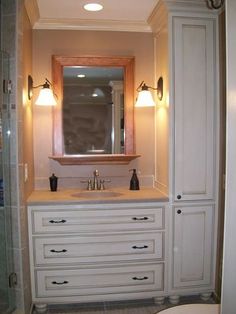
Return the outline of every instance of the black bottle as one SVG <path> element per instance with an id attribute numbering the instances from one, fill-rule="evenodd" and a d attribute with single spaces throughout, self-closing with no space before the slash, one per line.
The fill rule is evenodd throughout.
<path id="1" fill-rule="evenodd" d="M 141 189 L 139 187 L 139 181 L 137 176 L 136 169 L 132 169 L 129 171 L 133 171 L 133 172 L 130 182 L 130 190 L 137 190 Z"/>
<path id="2" fill-rule="evenodd" d="M 55 175 L 54 172 L 51 177 L 49 177 L 50 186 L 50 190 L 53 191 L 57 191 L 57 185 L 58 179 Z"/>

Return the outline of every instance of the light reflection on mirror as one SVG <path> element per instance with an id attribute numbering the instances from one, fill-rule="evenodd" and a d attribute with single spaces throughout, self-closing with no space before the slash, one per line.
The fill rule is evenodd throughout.
<path id="1" fill-rule="evenodd" d="M 64 139 L 64 146 L 65 154 L 75 155 L 80 154 L 124 154 L 124 89 L 123 85 L 124 75 L 124 67 L 63 66 L 63 110 L 62 119 Z"/>

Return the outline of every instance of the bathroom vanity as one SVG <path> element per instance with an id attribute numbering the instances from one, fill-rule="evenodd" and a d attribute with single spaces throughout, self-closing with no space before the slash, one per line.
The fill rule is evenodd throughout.
<path id="1" fill-rule="evenodd" d="M 44 191 L 36 191 L 30 196 L 28 208 L 31 276 L 33 301 L 36 305 L 38 312 L 46 310 L 46 304 L 55 303 L 70 303 L 149 298 L 154 297 L 157 302 L 162 302 L 166 293 L 166 277 L 167 267 L 166 263 L 167 219 L 168 210 L 166 197 L 154 189 L 145 189 L 141 191 L 130 191 L 119 189 L 118 196 L 92 197 L 88 194 L 83 197 L 75 197 L 75 191 L 59 191 L 55 193 Z"/>
<path id="2" fill-rule="evenodd" d="M 32 292 L 32 298 L 38 312 L 46 312 L 47 304 L 91 302 L 153 298 L 158 303 L 162 303 L 165 297 L 169 296 L 171 303 L 177 302 L 179 295 L 188 295 L 196 293 L 207 294 L 214 290 L 213 285 L 213 248 L 214 216 L 213 209 L 210 205 L 194 206 L 170 207 L 167 198 L 155 189 L 147 188 L 139 191 L 130 191 L 126 189 L 114 189 L 111 194 L 98 195 L 93 196 L 93 191 L 80 194 L 73 190 L 68 190 L 55 192 L 43 191 L 34 191 L 28 201 L 29 238 Z M 180 288 L 177 295 L 170 292 L 173 278 L 175 289 Z M 185 274 L 185 282 L 179 277 Z"/>

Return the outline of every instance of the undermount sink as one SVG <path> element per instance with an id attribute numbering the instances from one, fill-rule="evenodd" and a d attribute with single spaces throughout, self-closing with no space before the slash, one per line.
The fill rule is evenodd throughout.
<path id="1" fill-rule="evenodd" d="M 84 191 L 72 194 L 71 196 L 76 197 L 93 198 L 113 197 L 116 197 L 121 195 L 123 194 L 118 192 L 107 190 L 90 190 L 92 191 L 87 190 L 89 191 Z"/>

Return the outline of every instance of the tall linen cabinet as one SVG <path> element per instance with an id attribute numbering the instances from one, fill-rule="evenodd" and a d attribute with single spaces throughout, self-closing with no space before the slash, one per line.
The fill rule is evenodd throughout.
<path id="1" fill-rule="evenodd" d="M 161 101 L 157 100 L 156 115 L 156 159 L 155 182 L 157 187 L 164 192 L 169 194 L 170 201 L 169 216 L 168 294 L 172 303 L 177 303 L 180 296 L 200 293 L 203 299 L 207 299 L 215 289 L 215 274 L 217 241 L 218 191 L 219 135 L 218 64 L 218 16 L 216 12 L 207 8 L 205 1 L 186 0 L 160 0 L 149 20 L 155 39 L 156 80 L 162 75 L 164 82 L 164 95 Z"/>

